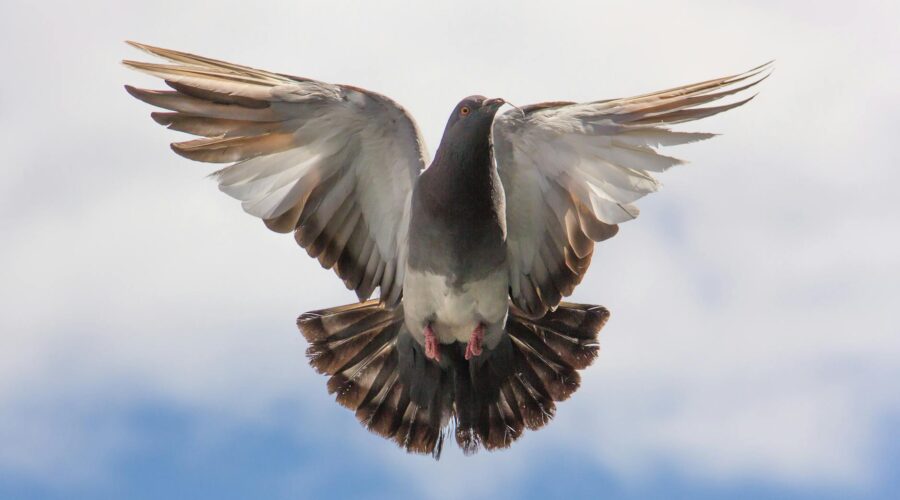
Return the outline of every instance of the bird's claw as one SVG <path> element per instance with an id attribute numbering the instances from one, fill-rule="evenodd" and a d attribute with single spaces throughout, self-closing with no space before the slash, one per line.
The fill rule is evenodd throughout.
<path id="1" fill-rule="evenodd" d="M 467 344 L 465 354 L 465 359 L 470 361 L 473 357 L 481 355 L 483 351 L 482 344 L 484 333 L 484 326 L 480 323 L 473 331 Z"/>
<path id="2" fill-rule="evenodd" d="M 439 342 L 433 330 L 430 325 L 426 325 L 424 332 L 425 340 L 425 350 L 426 358 L 439 362 L 440 362 L 441 358 Z"/>

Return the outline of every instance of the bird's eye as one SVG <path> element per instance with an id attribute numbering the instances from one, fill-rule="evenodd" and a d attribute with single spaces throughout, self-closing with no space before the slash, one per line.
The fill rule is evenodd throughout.
<path id="1" fill-rule="evenodd" d="M 463 106 L 460 110 L 460 112 L 461 116 L 465 116 L 469 114 L 470 112 L 470 108 L 467 106 Z"/>

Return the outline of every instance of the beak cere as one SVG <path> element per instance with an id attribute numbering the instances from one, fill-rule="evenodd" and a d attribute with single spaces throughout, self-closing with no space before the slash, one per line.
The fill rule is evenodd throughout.
<path id="1" fill-rule="evenodd" d="M 488 99 L 484 101 L 482 105 L 486 107 L 493 107 L 498 108 L 504 104 L 505 104 L 505 100 L 501 98 L 491 98 L 493 99 Z"/>

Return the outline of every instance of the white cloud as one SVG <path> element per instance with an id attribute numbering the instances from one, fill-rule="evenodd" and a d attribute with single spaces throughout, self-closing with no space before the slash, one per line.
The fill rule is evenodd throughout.
<path id="1" fill-rule="evenodd" d="M 900 403 L 896 397 L 898 330 L 887 315 L 900 284 L 900 212 L 891 192 L 900 180 L 895 141 L 898 115 L 895 4 L 820 5 L 815 11 L 780 5 L 658 4 L 637 9 L 629 3 L 561 5 L 554 9 L 446 5 L 423 10 L 394 6 L 323 7 L 286 2 L 266 10 L 236 2 L 217 9 L 172 3 L 134 6 L 12 6 L 21 21 L 0 30 L 4 61 L 23 77 L 0 81 L 0 135 L 6 155 L 0 187 L 0 226 L 3 230 L 0 330 L 0 468 L 52 481 L 60 468 L 83 467 L 71 480 L 101 475 L 110 461 L 133 445 L 135 429 L 94 425 L 111 401 L 123 406 L 148 397 L 232 421 L 265 423 L 280 400 L 309 397 L 311 417 L 326 419 L 342 411 L 324 395 L 324 380 L 305 366 L 293 319 L 300 312 L 353 300 L 337 281 L 285 238 L 269 233 L 201 177 L 210 170 L 177 158 L 164 145 L 174 136 L 149 122 L 146 107 L 124 95 L 122 82 L 152 83 L 115 65 L 122 57 L 141 57 L 119 42 L 130 38 L 294 73 L 373 88 L 395 97 L 416 115 L 434 150 L 447 113 L 459 97 L 475 92 L 506 97 L 517 104 L 550 99 L 594 99 L 646 91 L 740 70 L 776 56 L 779 66 L 756 102 L 688 129 L 724 132 L 725 136 L 676 151 L 693 163 L 665 175 L 666 189 L 642 204 L 642 220 L 624 225 L 620 236 L 598 247 L 593 268 L 574 299 L 610 306 L 614 316 L 603 334 L 604 351 L 572 401 L 562 404 L 556 422 L 502 454 L 463 459 L 452 451 L 440 466 L 465 472 L 488 488 L 493 473 L 514 477 L 527 467 L 529 457 L 560 442 L 588 453 L 624 478 L 641 479 L 663 461 L 705 482 L 747 478 L 801 485 L 823 482 L 858 485 L 871 481 L 878 426 Z M 430 462 L 407 457 L 353 427 L 361 446 L 415 472 L 433 471 Z M 90 20 L 71 23 L 83 11 Z"/>

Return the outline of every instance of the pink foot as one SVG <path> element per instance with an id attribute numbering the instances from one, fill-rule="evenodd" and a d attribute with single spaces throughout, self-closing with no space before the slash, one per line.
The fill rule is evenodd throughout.
<path id="1" fill-rule="evenodd" d="M 424 332 L 425 338 L 425 353 L 427 358 L 440 363 L 441 357 L 439 347 L 439 342 L 429 323 L 425 328 Z"/>
<path id="2" fill-rule="evenodd" d="M 482 355 L 482 343 L 484 335 L 484 327 L 480 322 L 479 324 L 472 333 L 466 347 L 465 355 L 465 359 L 469 360 L 476 356 Z"/>

